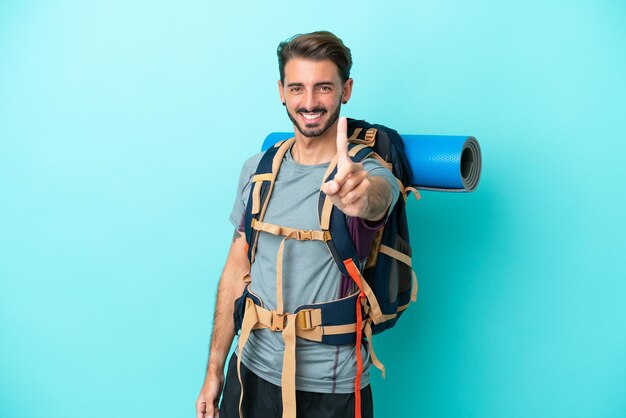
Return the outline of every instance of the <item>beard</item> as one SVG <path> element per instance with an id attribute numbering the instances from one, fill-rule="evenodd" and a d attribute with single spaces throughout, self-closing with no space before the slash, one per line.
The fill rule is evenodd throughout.
<path id="1" fill-rule="evenodd" d="M 289 118 L 304 137 L 318 137 L 325 133 L 339 118 L 341 106 L 341 102 L 339 102 L 335 111 L 330 116 L 325 124 L 321 126 L 317 126 L 316 124 L 304 124 L 304 127 L 300 124 L 296 117 L 295 117 L 286 109 Z M 325 113 L 328 111 L 324 108 L 317 108 L 311 109 L 299 108 L 294 112 L 297 114 L 301 112 L 306 112 L 315 113 L 320 112 Z"/>

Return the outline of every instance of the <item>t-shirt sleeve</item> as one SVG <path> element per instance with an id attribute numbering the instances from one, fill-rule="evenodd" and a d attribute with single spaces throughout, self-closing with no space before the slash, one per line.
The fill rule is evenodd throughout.
<path id="1" fill-rule="evenodd" d="M 389 169 L 385 167 L 377 160 L 372 158 L 368 158 L 363 161 L 363 166 L 370 176 L 378 176 L 384 178 L 390 184 L 392 196 L 392 201 L 387 212 L 387 216 L 392 211 L 400 195 L 400 188 L 396 178 Z M 361 223 L 366 227 L 377 229 L 385 223 L 386 218 L 385 216 L 378 226 L 379 222 L 361 221 Z"/>
<path id="2" fill-rule="evenodd" d="M 263 154 L 264 153 L 258 153 L 247 159 L 244 163 L 241 170 L 238 182 L 235 198 L 229 219 L 231 223 L 240 231 L 244 232 L 244 217 L 246 204 L 249 196 L 251 185 L 251 179 Z"/>

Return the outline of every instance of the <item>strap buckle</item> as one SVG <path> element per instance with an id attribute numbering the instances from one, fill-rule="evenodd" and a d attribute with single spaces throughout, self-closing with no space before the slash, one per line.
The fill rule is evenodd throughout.
<path id="1" fill-rule="evenodd" d="M 369 143 L 374 141 L 377 131 L 377 129 L 373 128 L 371 128 L 366 131 L 365 138 L 364 137 L 365 142 Z"/>
<path id="2" fill-rule="evenodd" d="M 296 239 L 299 240 L 312 240 L 312 230 L 297 230 L 296 235 Z"/>
<path id="3" fill-rule="evenodd" d="M 311 330 L 315 328 L 312 321 L 311 314 L 311 310 L 302 310 L 304 311 L 299 311 L 297 316 L 296 318 L 297 324 L 297 329 L 299 329 L 305 331 Z"/>
<path id="4" fill-rule="evenodd" d="M 284 329 L 286 320 L 286 315 L 284 314 L 280 314 L 275 311 L 271 311 L 272 315 L 270 327 L 270 330 L 276 332 L 281 331 Z"/>

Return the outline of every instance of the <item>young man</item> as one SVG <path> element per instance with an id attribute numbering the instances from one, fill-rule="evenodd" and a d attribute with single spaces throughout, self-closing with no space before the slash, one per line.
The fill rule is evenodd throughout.
<path id="1" fill-rule="evenodd" d="M 296 36 L 280 44 L 278 50 L 280 77 L 278 84 L 280 98 L 294 126 L 294 142 L 283 158 L 263 221 L 301 230 L 319 230 L 318 199 L 320 188 L 345 215 L 361 259 L 367 257 L 374 233 L 381 228 L 400 194 L 395 176 L 374 159 L 367 159 L 362 163 L 354 163 L 348 155 L 346 118 L 339 118 L 341 106 L 350 100 L 353 82 L 349 76 L 352 63 L 350 51 L 333 33 L 322 31 Z M 251 179 L 263 153 L 251 157 L 244 163 L 230 220 L 236 227 L 227 260 L 219 284 L 206 377 L 196 403 L 197 418 L 217 417 L 220 394 L 224 391 L 218 414 L 222 418 L 239 417 L 240 392 L 236 354 L 231 357 L 224 386 L 224 369 L 227 355 L 234 337 L 233 322 L 233 304 L 247 286 L 243 279 L 249 275 L 251 291 L 262 300 L 265 308 L 287 314 L 301 305 L 335 300 L 353 293 L 353 282 L 341 274 L 323 241 L 285 241 L 284 237 L 260 231 L 254 262 L 249 264 L 246 247 L 244 213 L 251 187 Z M 241 378 L 244 390 L 242 412 L 244 417 L 321 417 L 352 417 L 355 413 L 355 378 L 357 371 L 356 345 L 326 345 L 298 337 L 295 344 L 295 405 L 286 399 L 283 374 L 285 345 L 282 332 L 266 328 L 252 330 L 241 356 Z M 363 343 L 361 351 L 363 366 L 360 388 L 362 418 L 374 416 L 368 371 L 370 364 L 368 345 Z M 322 185 L 325 172 L 336 154 L 338 171 L 334 179 Z M 282 278 L 277 290 L 277 256 L 282 249 Z"/>

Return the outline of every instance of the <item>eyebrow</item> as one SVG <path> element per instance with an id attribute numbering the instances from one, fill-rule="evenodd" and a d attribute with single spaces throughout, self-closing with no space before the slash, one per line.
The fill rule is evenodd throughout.
<path id="1" fill-rule="evenodd" d="M 319 82 L 314 85 L 314 87 L 322 86 L 327 85 L 334 86 L 334 83 L 330 81 L 322 81 L 324 82 Z M 304 83 L 294 82 L 293 83 L 289 83 L 286 87 L 304 87 Z"/>

